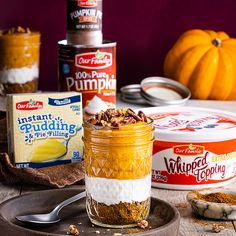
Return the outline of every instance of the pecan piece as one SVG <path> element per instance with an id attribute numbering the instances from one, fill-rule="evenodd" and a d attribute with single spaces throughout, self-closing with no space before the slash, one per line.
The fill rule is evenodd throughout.
<path id="1" fill-rule="evenodd" d="M 100 123 L 101 123 L 102 117 L 104 112 L 102 111 L 99 113 L 97 113 L 97 122 Z"/>
<path id="2" fill-rule="evenodd" d="M 147 122 L 147 118 L 145 114 L 141 111 L 140 112 L 139 110 L 138 115 L 142 120 L 142 121 Z"/>
<path id="3" fill-rule="evenodd" d="M 120 127 L 120 123 L 119 123 L 115 121 L 111 123 L 111 126 L 114 127 Z"/>
<path id="4" fill-rule="evenodd" d="M 218 224 L 213 224 L 212 227 L 212 231 L 216 233 L 218 233 L 225 229 L 226 228 L 222 225 Z"/>
<path id="5" fill-rule="evenodd" d="M 107 112 L 105 112 L 109 119 L 110 118 L 114 116 L 118 115 L 118 114 L 115 109 L 116 108 L 110 108 L 105 111 Z"/>
<path id="6" fill-rule="evenodd" d="M 109 121 L 107 114 L 104 112 L 103 111 L 101 118 L 103 120 L 107 122 Z"/>
<path id="7" fill-rule="evenodd" d="M 146 220 L 142 220 L 142 221 L 138 223 L 138 226 L 143 229 L 144 229 L 148 227 L 148 221 Z"/>
<path id="8" fill-rule="evenodd" d="M 133 110 L 129 108 L 128 110 L 127 108 L 127 113 L 128 115 L 133 117 L 136 121 L 142 121 L 142 120 Z"/>
<path id="9" fill-rule="evenodd" d="M 72 235 L 77 236 L 80 234 L 79 229 L 74 225 L 70 225 L 69 228 L 68 234 Z"/>
<path id="10" fill-rule="evenodd" d="M 136 121 L 133 117 L 125 117 L 124 119 L 124 123 L 128 124 L 132 124 L 137 122 Z"/>
<path id="11" fill-rule="evenodd" d="M 122 107 L 123 108 L 119 108 L 117 111 L 118 114 L 122 116 L 125 116 L 126 112 L 126 108 Z"/>

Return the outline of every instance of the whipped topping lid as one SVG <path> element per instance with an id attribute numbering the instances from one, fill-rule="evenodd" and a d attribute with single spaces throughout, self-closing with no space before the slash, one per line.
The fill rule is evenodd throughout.
<path id="1" fill-rule="evenodd" d="M 219 114 L 215 113 L 207 112 L 200 112 L 189 111 L 191 112 L 185 111 L 187 112 L 177 112 L 150 114 L 149 116 L 154 119 L 154 126 L 159 130 L 165 130 L 175 132 L 175 131 L 190 132 L 203 132 L 207 131 L 210 132 L 214 132 L 214 130 L 221 130 L 228 129 L 236 127 L 236 119 Z"/>
<path id="2" fill-rule="evenodd" d="M 176 140 L 189 141 L 193 140 L 197 141 L 208 140 L 224 140 L 229 139 L 236 138 L 236 114 L 230 112 L 213 109 L 190 107 L 161 107 L 157 108 L 144 108 L 143 110 L 146 114 L 148 116 L 154 120 L 155 136 L 160 139 L 168 140 L 172 141 Z"/>

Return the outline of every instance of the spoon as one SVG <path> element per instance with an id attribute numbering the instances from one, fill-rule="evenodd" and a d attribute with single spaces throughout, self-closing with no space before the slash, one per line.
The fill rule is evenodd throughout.
<path id="1" fill-rule="evenodd" d="M 65 200 L 55 207 L 51 212 L 44 214 L 35 214 L 18 216 L 14 217 L 19 221 L 20 221 L 24 223 L 37 224 L 45 225 L 49 224 L 53 224 L 58 222 L 61 220 L 58 215 L 61 209 L 68 205 L 85 197 L 86 196 L 86 192 L 85 191 L 83 192 L 78 194 L 70 198 Z"/>

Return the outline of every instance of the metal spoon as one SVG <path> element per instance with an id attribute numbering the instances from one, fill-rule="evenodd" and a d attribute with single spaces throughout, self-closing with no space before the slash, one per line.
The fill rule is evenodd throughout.
<path id="1" fill-rule="evenodd" d="M 55 207 L 50 213 L 42 214 L 35 214 L 19 216 L 14 217 L 19 221 L 24 222 L 22 223 L 39 224 L 44 225 L 56 223 L 60 221 L 60 219 L 58 215 L 61 209 L 68 205 L 85 197 L 86 196 L 86 192 L 85 191 L 83 192 L 78 194 L 70 198 L 65 200 Z"/>

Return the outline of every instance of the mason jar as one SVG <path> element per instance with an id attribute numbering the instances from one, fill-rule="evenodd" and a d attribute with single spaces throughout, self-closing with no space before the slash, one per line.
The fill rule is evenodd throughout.
<path id="1" fill-rule="evenodd" d="M 14 28 L 8 31 L 1 31 L 0 34 L 0 94 L 4 95 L 12 93 L 32 93 L 36 92 L 38 88 L 39 68 L 40 44 L 40 32 L 32 32 L 21 27 L 17 27 L 19 28 Z"/>
<path id="2" fill-rule="evenodd" d="M 148 122 L 138 122 L 134 124 L 118 127 L 105 127 L 93 125 L 89 123 L 84 123 L 84 152 L 86 172 L 85 178 L 86 192 L 86 207 L 88 216 L 93 224 L 105 227 L 121 228 L 136 226 L 138 222 L 148 218 L 150 206 L 152 156 L 153 134 L 153 121 L 148 118 Z"/>

